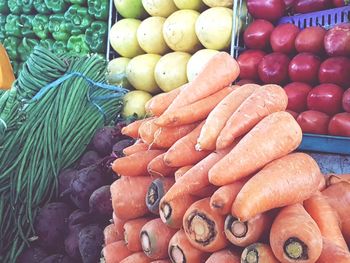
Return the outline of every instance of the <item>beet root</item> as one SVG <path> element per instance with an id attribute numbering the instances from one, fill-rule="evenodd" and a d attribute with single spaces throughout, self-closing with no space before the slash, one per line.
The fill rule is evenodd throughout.
<path id="1" fill-rule="evenodd" d="M 20 263 L 38 263 L 42 262 L 42 260 L 49 256 L 46 251 L 39 247 L 32 246 L 34 247 L 29 247 L 24 250 L 19 258 L 17 262 Z"/>
<path id="2" fill-rule="evenodd" d="M 91 165 L 98 163 L 101 159 L 101 158 L 97 152 L 92 150 L 85 152 L 81 158 L 79 162 L 79 169 L 85 168 Z"/>
<path id="3" fill-rule="evenodd" d="M 99 219 L 108 220 L 113 212 L 112 203 L 111 198 L 110 185 L 105 185 L 95 190 L 90 197 L 89 202 L 90 213 L 95 216 Z"/>
<path id="4" fill-rule="evenodd" d="M 79 250 L 82 257 L 82 259 L 83 263 L 94 263 L 98 262 L 102 248 L 103 243 L 104 241 L 103 230 L 97 225 L 88 225 L 81 230 L 79 234 Z"/>

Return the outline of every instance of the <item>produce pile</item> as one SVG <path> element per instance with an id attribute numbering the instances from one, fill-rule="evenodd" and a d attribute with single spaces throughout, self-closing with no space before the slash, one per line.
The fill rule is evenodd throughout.
<path id="1" fill-rule="evenodd" d="M 230 86 L 237 78 L 240 72 L 238 63 L 227 53 L 221 52 L 212 57 L 194 80 L 170 92 L 157 95 L 147 103 L 146 110 L 151 117 L 134 122 L 122 129 L 122 133 L 136 139 L 136 143 L 122 150 L 125 156 L 113 161 L 112 170 L 122 177 L 111 185 L 113 212 L 113 223 L 104 229 L 105 246 L 102 252 L 106 263 L 148 262 L 244 262 L 249 263 L 270 262 L 350 262 L 350 254 L 346 242 L 350 242 L 349 222 L 350 192 L 349 176 L 331 177 L 327 185 L 315 160 L 305 153 L 292 153 L 300 144 L 302 137 L 301 128 L 291 114 L 286 111 L 288 100 L 286 93 L 280 86 L 273 84 L 266 85 L 248 84 L 241 86 Z"/>
<path id="2" fill-rule="evenodd" d="M 304 133 L 326 134 L 338 136 L 350 136 L 350 51 L 349 47 L 350 39 L 348 32 L 350 28 L 350 23 L 342 23 L 329 28 L 325 26 L 309 26 L 304 29 L 299 29 L 296 25 L 289 23 L 274 25 L 273 23 L 285 13 L 283 0 L 274 0 L 270 7 L 267 3 L 258 3 L 259 1 L 252 0 L 247 2 L 249 12 L 255 19 L 246 29 L 243 34 L 244 45 L 247 51 L 242 52 L 237 59 L 241 69 L 240 83 L 272 83 L 284 86 L 289 100 L 287 109 L 295 116 Z M 303 13 L 331 8 L 331 1 L 294 1 L 293 12 Z M 340 6 L 340 1 L 334 1 L 334 6 Z M 328 25 L 328 21 L 318 23 Z M 302 27 L 307 26 L 301 23 Z"/>
<path id="3" fill-rule="evenodd" d="M 106 48 L 108 27 L 106 22 L 109 8 L 108 0 L 68 0 L 64 1 L 42 0 L 21 1 L 9 0 L 2 0 L 0 3 L 0 41 L 6 48 L 12 63 L 16 76 L 21 69 L 23 64 L 28 58 L 35 46 L 40 45 L 52 51 L 57 54 L 64 54 L 68 52 L 72 52 L 77 54 L 100 53 L 104 56 Z"/>

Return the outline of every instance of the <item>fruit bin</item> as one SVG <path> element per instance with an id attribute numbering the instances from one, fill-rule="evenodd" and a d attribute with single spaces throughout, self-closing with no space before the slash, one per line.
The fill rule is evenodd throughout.
<path id="1" fill-rule="evenodd" d="M 300 14 L 292 16 L 286 16 L 281 18 L 276 24 L 292 23 L 302 29 L 309 26 L 321 25 L 327 29 L 328 29 L 337 24 L 350 21 L 350 6 L 343 7 L 304 14 Z M 344 137 L 325 135 L 312 134 L 304 133 L 302 143 L 298 149 L 304 151 L 321 152 L 339 154 L 350 154 L 350 137 Z M 242 34 L 238 34 L 236 35 L 232 35 L 231 50 L 231 55 L 237 58 L 238 56 L 245 48 L 243 44 Z M 234 0 L 234 7 L 238 7 L 233 9 L 233 16 L 241 16 L 243 3 L 244 0 Z M 241 25 L 237 25 L 235 19 L 233 22 L 233 32 L 236 32 L 236 28 Z M 246 22 L 249 23 L 249 17 L 247 17 Z"/>

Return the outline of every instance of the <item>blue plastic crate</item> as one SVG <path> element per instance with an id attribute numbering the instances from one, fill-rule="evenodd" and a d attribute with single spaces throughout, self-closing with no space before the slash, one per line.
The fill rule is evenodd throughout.
<path id="1" fill-rule="evenodd" d="M 324 135 L 310 134 L 303 134 L 303 137 L 302 142 L 298 149 L 298 150 L 305 151 L 321 152 L 330 153 L 343 154 L 350 155 L 350 137 L 344 137 Z"/>

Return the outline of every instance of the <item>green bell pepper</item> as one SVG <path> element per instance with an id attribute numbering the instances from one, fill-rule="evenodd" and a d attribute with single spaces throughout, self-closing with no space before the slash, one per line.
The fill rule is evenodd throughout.
<path id="1" fill-rule="evenodd" d="M 90 25 L 92 21 L 92 19 L 88 13 L 88 9 L 86 7 L 82 7 L 78 5 L 73 5 L 65 12 L 64 16 L 71 30 L 72 34 L 73 35 L 77 35 L 85 33 L 85 31 Z"/>
<path id="2" fill-rule="evenodd" d="M 86 4 L 86 0 L 65 0 L 68 2 L 72 4 L 76 4 L 81 5 L 81 6 Z"/>
<path id="3" fill-rule="evenodd" d="M 22 27 L 21 28 L 21 32 L 23 37 L 35 37 L 35 35 L 33 29 L 33 20 L 34 16 L 32 15 L 28 15 L 24 14 L 20 16 L 20 22 Z"/>
<path id="4" fill-rule="evenodd" d="M 58 55 L 62 55 L 67 53 L 68 52 L 67 47 L 67 43 L 64 41 L 55 41 L 53 45 L 53 52 Z"/>
<path id="5" fill-rule="evenodd" d="M 8 7 L 11 14 L 21 14 L 22 12 L 22 7 L 18 4 L 16 0 L 11 0 L 7 2 L 8 6 Z"/>
<path id="6" fill-rule="evenodd" d="M 47 49 L 51 51 L 53 50 L 53 48 L 55 41 L 51 39 L 41 39 L 43 40 L 39 40 L 41 41 L 39 42 L 41 46 L 46 48 Z"/>
<path id="7" fill-rule="evenodd" d="M 48 29 L 49 19 L 46 15 L 38 14 L 34 16 L 33 23 L 33 29 L 36 36 L 41 39 L 45 39 L 48 38 L 49 31 Z"/>
<path id="8" fill-rule="evenodd" d="M 17 3 L 17 5 L 19 5 L 21 9 L 21 13 L 27 14 L 31 14 L 33 10 L 34 6 L 33 5 L 33 0 L 9 0 L 12 1 L 16 1 Z"/>
<path id="9" fill-rule="evenodd" d="M 63 0 L 44 0 L 46 5 L 50 11 L 52 11 L 54 13 L 62 13 L 66 11 L 68 7 L 67 3 Z"/>
<path id="10" fill-rule="evenodd" d="M 72 52 L 74 53 L 81 54 L 87 54 L 91 51 L 90 50 L 87 44 L 86 45 L 85 35 L 83 34 L 76 36 L 71 36 L 68 41 L 67 45 L 67 49 Z"/>
<path id="11" fill-rule="evenodd" d="M 105 22 L 100 21 L 96 21 L 91 24 L 91 25 L 86 31 L 85 35 L 86 37 L 86 41 L 91 51 L 96 52 L 105 52 L 106 47 L 107 27 L 107 23 Z"/>
<path id="12" fill-rule="evenodd" d="M 21 36 L 21 28 L 20 17 L 17 15 L 9 14 L 6 18 L 5 30 L 7 35 L 9 36 L 13 36 L 17 37 Z"/>
<path id="13" fill-rule="evenodd" d="M 36 11 L 40 14 L 49 14 L 51 13 L 50 10 L 45 3 L 44 0 L 33 0 L 33 4 Z"/>
<path id="14" fill-rule="evenodd" d="M 39 44 L 39 41 L 35 39 L 23 38 L 17 50 L 21 61 L 24 62 L 26 61 L 34 48 L 36 46 Z"/>
<path id="15" fill-rule="evenodd" d="M 12 36 L 8 36 L 8 37 L 4 39 L 3 45 L 6 49 L 8 55 L 11 61 L 13 60 L 17 60 L 18 58 L 17 47 L 19 46 L 20 40 L 17 38 Z"/>
<path id="16" fill-rule="evenodd" d="M 66 41 L 68 40 L 70 36 L 68 24 L 65 20 L 64 15 L 60 14 L 54 14 L 49 17 L 49 21 L 48 26 L 49 31 L 52 35 L 55 40 L 60 41 Z"/>
<path id="17" fill-rule="evenodd" d="M 8 13 L 9 11 L 8 4 L 8 0 L 0 0 L 0 14 L 4 14 L 3 15 Z"/>
<path id="18" fill-rule="evenodd" d="M 88 3 L 88 10 L 89 14 L 93 16 L 97 19 L 104 20 L 108 18 L 109 5 L 107 0 L 89 0 Z"/>
<path id="19" fill-rule="evenodd" d="M 0 15 L 0 43 L 4 43 L 3 42 L 6 36 L 5 23 L 6 25 L 6 16 Z"/>

